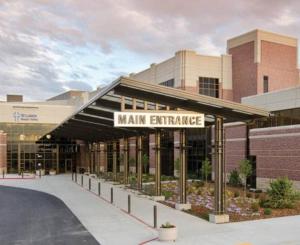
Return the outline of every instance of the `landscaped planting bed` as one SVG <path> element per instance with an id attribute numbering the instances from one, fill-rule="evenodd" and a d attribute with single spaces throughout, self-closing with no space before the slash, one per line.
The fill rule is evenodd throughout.
<path id="1" fill-rule="evenodd" d="M 256 193 L 248 192 L 244 195 L 243 187 L 236 187 L 226 186 L 226 213 L 229 214 L 231 222 L 248 220 L 251 220 L 300 214 L 300 204 L 299 199 L 295 201 L 295 204 L 290 208 L 271 208 L 269 202 L 265 201 L 270 197 L 265 193 Z M 213 212 L 214 206 L 214 184 L 195 180 L 196 181 L 189 181 L 187 188 L 187 201 L 192 204 L 192 209 L 186 212 L 208 220 L 208 214 Z M 162 183 L 162 193 L 166 199 L 163 203 L 171 207 L 174 207 L 176 202 L 179 202 L 178 189 L 178 185 L 177 181 L 171 181 Z M 153 194 L 154 184 L 147 184 L 144 188 L 145 192 L 149 194 Z"/>

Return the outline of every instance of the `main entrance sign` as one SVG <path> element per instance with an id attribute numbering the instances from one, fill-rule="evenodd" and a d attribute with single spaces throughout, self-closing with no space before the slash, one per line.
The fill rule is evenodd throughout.
<path id="1" fill-rule="evenodd" d="M 171 112 L 114 112 L 114 127 L 136 127 L 169 128 L 203 128 L 205 123 L 205 119 L 204 114 L 200 113 L 176 112 Z"/>

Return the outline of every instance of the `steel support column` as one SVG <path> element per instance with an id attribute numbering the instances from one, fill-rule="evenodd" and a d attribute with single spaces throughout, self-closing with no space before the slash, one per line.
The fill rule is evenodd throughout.
<path id="1" fill-rule="evenodd" d="M 161 140 L 161 134 L 160 130 L 156 130 L 155 133 L 155 195 L 157 196 L 161 196 L 161 154 L 160 150 Z"/>
<path id="2" fill-rule="evenodd" d="M 216 215 L 224 214 L 225 212 L 225 174 L 224 153 L 224 139 L 223 122 L 223 118 L 221 117 L 216 116 L 215 119 L 215 157 L 215 192 L 214 190 L 215 196 L 215 206 L 214 211 Z"/>
<path id="3" fill-rule="evenodd" d="M 59 170 L 59 144 L 56 144 L 56 171 L 58 175 L 60 171 Z"/>
<path id="4" fill-rule="evenodd" d="M 140 191 L 142 188 L 142 136 L 137 136 L 137 148 L 136 146 L 137 152 L 137 187 Z"/>
<path id="5" fill-rule="evenodd" d="M 123 157 L 124 173 L 124 184 L 127 185 L 128 183 L 128 138 L 124 138 L 123 143 L 124 144 L 123 149 Z"/>
<path id="6" fill-rule="evenodd" d="M 113 181 L 116 181 L 117 179 L 117 143 L 115 140 L 113 143 Z"/>
<path id="7" fill-rule="evenodd" d="M 107 173 L 108 171 L 108 155 L 107 150 L 108 152 L 107 142 L 105 142 L 104 145 L 104 152 L 103 150 L 104 156 L 104 173 Z"/>
<path id="8" fill-rule="evenodd" d="M 187 173 L 187 164 L 186 145 L 186 131 L 185 129 L 181 129 L 180 132 L 180 151 L 179 155 L 180 163 L 180 169 L 179 184 L 180 198 L 180 202 L 181 204 L 185 204 L 187 200 L 186 199 L 186 191 Z"/>

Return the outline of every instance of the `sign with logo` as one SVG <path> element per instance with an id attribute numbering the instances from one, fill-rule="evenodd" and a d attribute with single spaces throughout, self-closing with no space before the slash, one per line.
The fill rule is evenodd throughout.
<path id="1" fill-rule="evenodd" d="M 18 112 L 14 112 L 13 115 L 14 121 L 17 122 L 27 122 L 38 121 L 38 116 L 35 114 L 22 113 Z"/>
<path id="2" fill-rule="evenodd" d="M 176 112 L 169 112 L 114 112 L 114 127 L 141 127 L 164 128 L 203 128 L 205 124 L 205 118 L 204 114 L 200 113 Z"/>

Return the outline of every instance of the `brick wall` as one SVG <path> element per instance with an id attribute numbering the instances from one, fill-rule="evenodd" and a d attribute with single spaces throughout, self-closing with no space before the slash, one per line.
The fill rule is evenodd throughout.
<path id="1" fill-rule="evenodd" d="M 275 178 L 283 176 L 287 176 L 292 180 L 300 181 L 300 125 L 296 125 L 294 126 L 287 126 L 272 128 L 256 129 L 250 130 L 250 155 L 256 155 L 257 169 L 257 178 Z"/>
<path id="2" fill-rule="evenodd" d="M 291 46 L 264 41 L 261 41 L 261 62 L 258 66 L 257 75 L 258 73 L 258 81 L 257 93 L 263 93 L 263 76 L 266 75 L 269 77 L 269 91 L 274 91 L 282 89 L 296 86 L 299 82 L 299 72 L 297 68 L 297 48 Z"/>
<path id="3" fill-rule="evenodd" d="M 242 160 L 246 158 L 246 125 L 242 123 L 234 123 L 225 125 L 225 159 L 226 173 L 229 173 L 233 170 L 238 168 L 241 161 Z"/>
<path id="4" fill-rule="evenodd" d="M 242 97 L 253 95 L 257 94 L 257 64 L 254 63 L 254 41 L 246 43 L 237 47 L 232 48 L 227 51 L 232 55 L 232 69 L 233 91 L 233 101 L 240 102 Z"/>

